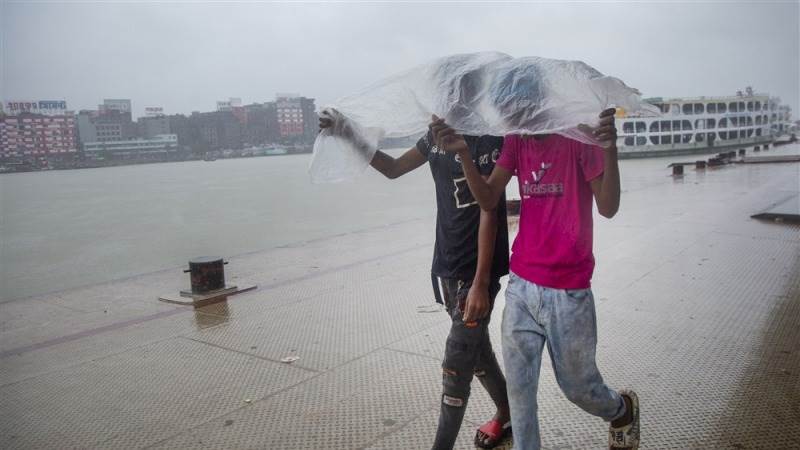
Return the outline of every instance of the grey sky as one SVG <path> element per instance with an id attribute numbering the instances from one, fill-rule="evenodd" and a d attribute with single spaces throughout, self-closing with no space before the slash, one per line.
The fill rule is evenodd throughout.
<path id="1" fill-rule="evenodd" d="M 115 3 L 38 3 L 1 0 L 0 25 L 2 36 L 2 99 L 66 99 L 70 109 L 93 108 L 105 98 L 132 98 L 135 115 L 140 115 L 146 106 L 163 106 L 167 113 L 214 110 L 216 100 L 240 96 L 245 103 L 273 100 L 275 92 L 295 92 L 314 98 L 320 106 L 385 76 L 442 55 L 493 49 L 517 56 L 539 56 L 583 60 L 607 75 L 617 76 L 649 96 L 729 95 L 747 85 L 780 97 L 800 116 L 800 9 L 798 2 L 635 3 L 465 4 L 444 3 L 374 4 L 179 3 L 159 2 Z"/>

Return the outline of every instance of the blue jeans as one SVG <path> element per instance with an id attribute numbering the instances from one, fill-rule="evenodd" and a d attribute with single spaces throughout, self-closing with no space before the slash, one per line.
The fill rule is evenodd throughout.
<path id="1" fill-rule="evenodd" d="M 514 448 L 518 450 L 540 449 L 537 395 L 538 384 L 543 346 L 547 345 L 558 384 L 568 399 L 587 412 L 608 421 L 621 417 L 625 412 L 624 402 L 619 394 L 606 386 L 596 366 L 595 355 L 597 338 L 594 300 L 590 289 L 565 290 L 542 287 L 511 273 L 506 292 L 506 302 L 502 323 L 502 344 L 514 438 Z"/>

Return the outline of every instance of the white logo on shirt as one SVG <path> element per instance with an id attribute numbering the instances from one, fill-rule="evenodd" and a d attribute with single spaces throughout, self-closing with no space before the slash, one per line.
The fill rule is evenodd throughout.
<path id="1" fill-rule="evenodd" d="M 541 183 L 541 182 L 548 170 L 552 167 L 552 163 L 546 163 L 542 162 L 539 170 L 531 171 L 533 183 L 532 185 L 527 179 L 520 187 L 520 192 L 523 199 L 528 199 L 534 197 L 555 197 L 563 195 L 564 191 L 563 183 L 559 182 L 553 183 Z"/>
<path id="2" fill-rule="evenodd" d="M 466 177 L 454 178 L 453 181 L 455 187 L 454 196 L 457 208 L 460 209 L 476 205 L 478 204 L 470 192 Z"/>
<path id="3" fill-rule="evenodd" d="M 552 167 L 552 163 L 546 163 L 542 162 L 541 164 L 541 168 L 537 171 L 533 171 L 531 172 L 534 183 L 538 184 L 541 181 L 548 169 Z"/>

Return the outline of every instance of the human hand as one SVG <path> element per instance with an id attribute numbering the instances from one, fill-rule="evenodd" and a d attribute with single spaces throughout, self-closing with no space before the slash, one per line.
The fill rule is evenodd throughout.
<path id="1" fill-rule="evenodd" d="M 462 154 L 470 152 L 469 151 L 467 144 L 463 137 L 455 132 L 455 130 L 450 127 L 445 123 L 443 118 L 439 118 L 433 114 L 432 121 L 429 125 L 435 143 L 439 149 L 449 152 Z"/>
<path id="2" fill-rule="evenodd" d="M 476 321 L 487 316 L 490 311 L 490 304 L 488 287 L 483 285 L 473 284 L 469 289 L 465 303 L 462 321 L 468 326 L 472 325 L 473 326 L 477 325 Z"/>
<path id="3" fill-rule="evenodd" d="M 586 134 L 596 140 L 603 149 L 608 150 L 616 150 L 617 131 L 615 124 L 615 118 L 616 108 L 610 108 L 601 112 L 599 116 L 599 124 L 595 127 L 591 127 L 582 123 L 577 127 Z"/>
<path id="4" fill-rule="evenodd" d="M 328 108 L 320 112 L 319 125 L 320 131 L 324 130 L 328 130 L 331 135 L 341 137 L 347 139 L 352 139 L 354 135 L 353 129 L 348 120 L 344 115 L 334 108 Z"/>

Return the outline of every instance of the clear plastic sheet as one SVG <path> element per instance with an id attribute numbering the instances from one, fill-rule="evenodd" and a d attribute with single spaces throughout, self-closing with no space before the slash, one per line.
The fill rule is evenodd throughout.
<path id="1" fill-rule="evenodd" d="M 399 138 L 419 135 L 426 131 L 432 115 L 445 118 L 447 123 L 462 134 L 476 135 L 539 134 L 557 133 L 587 143 L 597 143 L 577 127 L 582 125 L 596 126 L 600 111 L 612 107 L 622 108 L 625 112 L 646 115 L 659 115 L 658 109 L 641 101 L 640 93 L 616 78 L 606 76 L 583 62 L 531 57 L 515 58 L 497 51 L 447 56 L 380 81 L 323 109 L 322 115 L 335 119 L 336 128 L 323 130 L 315 142 L 310 172 L 313 182 L 331 182 L 351 178 L 364 170 L 369 163 L 381 138 Z M 344 129 L 349 138 L 341 138 Z"/>

